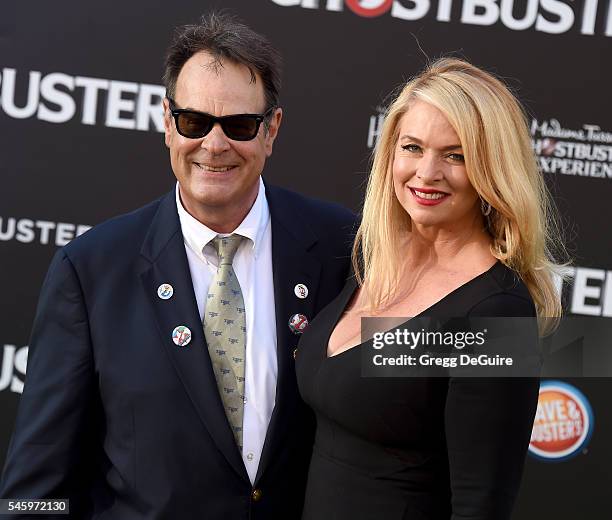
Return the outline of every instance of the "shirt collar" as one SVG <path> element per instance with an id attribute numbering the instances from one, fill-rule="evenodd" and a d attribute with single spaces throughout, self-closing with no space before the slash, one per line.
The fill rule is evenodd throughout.
<path id="1" fill-rule="evenodd" d="M 257 197 L 248 214 L 232 233 L 240 235 L 250 240 L 255 258 L 259 255 L 263 242 L 263 236 L 270 220 L 269 208 L 265 193 L 265 186 L 260 176 L 259 190 Z M 186 211 L 180 199 L 179 190 L 179 183 L 177 182 L 175 190 L 176 204 L 182 232 L 186 244 L 202 261 L 207 261 L 204 255 L 204 247 L 219 234 L 203 224 Z"/>

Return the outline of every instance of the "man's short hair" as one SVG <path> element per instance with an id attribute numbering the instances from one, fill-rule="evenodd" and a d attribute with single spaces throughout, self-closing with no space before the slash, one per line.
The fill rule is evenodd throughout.
<path id="1" fill-rule="evenodd" d="M 178 76 L 184 64 L 195 54 L 202 51 L 208 52 L 213 58 L 212 66 L 218 69 L 223 66 L 223 59 L 246 66 L 251 71 L 251 81 L 256 83 L 256 74 L 262 79 L 266 103 L 264 110 L 279 106 L 279 97 L 281 69 L 281 58 L 279 53 L 264 36 L 252 30 L 231 13 L 225 12 L 212 12 L 202 16 L 199 24 L 177 27 L 175 38 L 166 55 L 163 79 L 168 97 L 174 98 Z"/>

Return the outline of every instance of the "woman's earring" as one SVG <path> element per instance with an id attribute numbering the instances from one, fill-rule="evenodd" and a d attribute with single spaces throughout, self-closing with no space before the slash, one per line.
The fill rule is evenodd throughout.
<path id="1" fill-rule="evenodd" d="M 481 211 L 484 217 L 488 216 L 491 212 L 492 210 L 492 206 L 487 202 L 485 202 L 481 197 Z"/>

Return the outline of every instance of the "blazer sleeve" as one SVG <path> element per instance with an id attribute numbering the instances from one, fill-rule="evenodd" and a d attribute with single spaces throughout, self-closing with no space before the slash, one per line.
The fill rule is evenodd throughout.
<path id="1" fill-rule="evenodd" d="M 64 251 L 60 250 L 54 257 L 42 288 L 30 342 L 25 386 L 20 400 L 16 423 L 7 456 L 1 487 L 1 497 L 6 498 L 66 498 L 70 499 L 71 514 L 75 513 L 83 506 L 84 496 L 81 486 L 88 484 L 84 465 L 93 455 L 88 449 L 94 422 L 94 368 L 87 313 L 83 295 L 74 267 Z"/>
<path id="2" fill-rule="evenodd" d="M 452 520 L 503 520 L 510 519 L 514 502 L 518 491 L 538 400 L 539 378 L 466 378 L 456 377 L 450 379 L 445 410 L 445 431 L 447 442 L 452 498 Z M 512 294 L 500 294 L 485 299 L 472 309 L 470 315 L 488 317 L 534 316 L 535 310 L 531 301 Z"/>

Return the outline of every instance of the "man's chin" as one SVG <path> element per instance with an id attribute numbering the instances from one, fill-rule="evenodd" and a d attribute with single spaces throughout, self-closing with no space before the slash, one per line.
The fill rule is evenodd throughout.
<path id="1" fill-rule="evenodd" d="M 253 190 L 245 191 L 242 185 L 239 190 L 233 185 L 223 185 L 212 183 L 213 184 L 199 185 L 196 190 L 192 190 L 188 193 L 181 191 L 181 199 L 184 205 L 195 208 L 200 208 L 218 211 L 227 210 L 233 207 L 240 207 L 251 206 L 254 201 L 253 193 L 258 193 Z"/>
<path id="2" fill-rule="evenodd" d="M 229 188 L 215 185 L 203 187 L 197 191 L 182 198 L 187 200 L 187 205 L 191 206 L 215 209 L 221 209 L 230 206 L 239 199 L 239 195 Z"/>

